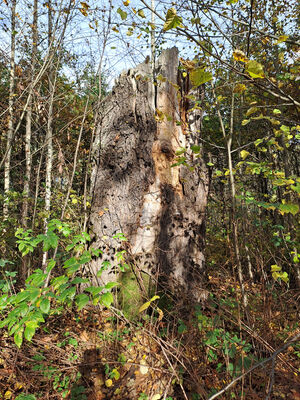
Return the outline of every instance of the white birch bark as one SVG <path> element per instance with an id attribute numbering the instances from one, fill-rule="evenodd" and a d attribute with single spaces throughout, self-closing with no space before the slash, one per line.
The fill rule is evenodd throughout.
<path id="1" fill-rule="evenodd" d="M 38 32 L 37 24 L 38 22 L 38 1 L 34 0 L 33 20 L 32 31 L 32 44 L 31 67 L 31 84 L 29 88 L 28 101 L 28 106 L 26 116 L 26 122 L 25 145 L 25 151 L 26 165 L 24 187 L 24 195 L 22 217 L 22 223 L 25 229 L 27 227 L 28 211 L 28 203 L 30 192 L 31 165 L 32 160 L 31 151 L 32 122 L 32 105 L 33 87 L 35 71 L 37 50 Z"/>
<path id="2" fill-rule="evenodd" d="M 8 205 L 9 199 L 8 195 L 10 188 L 10 175 L 11 153 L 11 146 L 13 137 L 14 127 L 14 100 L 15 78 L 15 48 L 16 42 L 15 38 L 16 34 L 16 0 L 12 0 L 11 7 L 11 38 L 10 61 L 10 70 L 9 93 L 9 106 L 8 104 L 9 117 L 7 134 L 6 151 L 6 157 L 4 165 L 4 190 L 5 196 L 3 209 L 3 213 L 4 219 L 8 219 L 9 203 Z"/>

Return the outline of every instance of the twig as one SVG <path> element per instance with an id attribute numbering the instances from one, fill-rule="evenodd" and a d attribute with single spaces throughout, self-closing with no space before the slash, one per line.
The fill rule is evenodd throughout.
<path id="1" fill-rule="evenodd" d="M 294 342 L 300 338 L 300 332 L 296 335 L 281 347 L 276 350 L 271 356 L 255 365 L 246 372 L 233 380 L 233 381 L 220 391 L 209 398 L 208 400 L 212 400 L 216 398 L 222 394 L 235 384 L 235 383 L 243 378 L 248 374 L 257 368 L 261 366 L 270 361 L 272 361 L 275 365 L 275 362 L 277 355 L 284 351 L 290 344 Z M 271 388 L 272 390 L 273 382 L 270 382 L 270 385 L 269 392 Z M 266 399 L 267 400 L 269 397 L 269 393 Z"/>

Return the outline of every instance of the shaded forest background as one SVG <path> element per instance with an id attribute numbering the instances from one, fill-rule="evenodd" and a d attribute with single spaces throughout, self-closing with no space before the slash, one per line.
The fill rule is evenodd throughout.
<path id="1" fill-rule="evenodd" d="M 5 0 L 1 5 L 0 112 L 0 250 L 0 306 L 1 320 L 0 397 L 7 399 L 141 399 L 296 399 L 300 398 L 299 294 L 300 281 L 299 250 L 299 125 L 299 7 L 296 2 L 241 0 L 167 2 L 134 1 L 78 2 L 73 0 L 58 2 Z M 204 161 L 210 180 L 206 218 L 204 294 L 202 303 L 194 304 L 188 293 L 182 298 L 166 289 L 165 293 L 152 291 L 147 297 L 132 280 L 111 281 L 104 287 L 93 286 L 87 277 L 88 264 L 102 252 L 90 245 L 89 216 L 94 200 L 94 167 L 97 161 L 101 133 L 98 128 L 103 115 L 103 105 L 120 71 L 144 61 L 152 65 L 164 49 L 176 45 L 180 52 L 180 73 L 191 82 L 186 93 L 177 88 L 179 101 L 189 104 L 186 120 L 176 121 L 189 134 L 188 116 L 196 112 L 201 116 L 201 125 L 192 151 L 194 159 Z M 126 237 L 119 231 L 113 238 L 125 248 L 114 255 L 122 274 L 132 267 L 126 263 Z M 186 148 L 177 147 L 175 164 L 181 168 L 191 168 Z M 155 116 L 158 124 L 168 117 L 157 110 Z M 163 81 L 164 76 L 151 76 L 154 86 Z M 103 263 L 98 275 L 109 266 Z"/>

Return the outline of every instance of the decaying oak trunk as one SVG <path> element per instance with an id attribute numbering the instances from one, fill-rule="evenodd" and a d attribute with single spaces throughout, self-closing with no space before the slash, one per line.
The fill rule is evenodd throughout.
<path id="1" fill-rule="evenodd" d="M 158 283 L 165 284 L 175 291 L 182 287 L 197 299 L 201 293 L 201 279 L 203 275 L 204 259 L 205 208 L 207 200 L 208 184 L 207 172 L 201 158 L 190 151 L 190 145 L 195 143 L 201 117 L 191 113 L 185 118 L 184 104 L 178 68 L 178 50 L 174 48 L 162 53 L 156 65 L 157 84 L 153 85 L 150 64 L 144 63 L 122 74 L 106 101 L 100 126 L 99 159 L 94 171 L 95 183 L 90 226 L 94 236 L 93 246 L 103 250 L 103 256 L 92 263 L 92 270 L 98 272 L 105 261 L 110 261 L 112 266 L 102 273 L 100 280 L 105 282 L 114 280 L 118 262 L 115 253 L 123 248 L 126 252 L 127 261 L 140 270 L 158 278 Z M 178 162 L 176 150 L 186 148 L 187 165 L 172 166 Z M 122 242 L 112 237 L 121 232 L 126 236 L 128 242 Z M 191 130 L 187 129 L 185 119 L 191 120 Z"/>

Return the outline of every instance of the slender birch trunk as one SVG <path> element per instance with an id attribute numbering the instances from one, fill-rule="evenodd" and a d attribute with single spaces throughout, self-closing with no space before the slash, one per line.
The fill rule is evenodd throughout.
<path id="1" fill-rule="evenodd" d="M 217 111 L 218 117 L 222 133 L 225 143 L 227 151 L 227 158 L 229 174 L 230 182 L 231 204 L 232 204 L 231 211 L 231 215 L 232 235 L 234 247 L 235 257 L 239 281 L 240 283 L 243 301 L 244 306 L 246 307 L 248 302 L 244 287 L 244 281 L 241 260 L 239 243 L 238 232 L 238 222 L 236 216 L 236 191 L 232 159 L 232 141 L 234 129 L 234 94 L 232 90 L 231 112 L 230 117 L 230 129 L 227 135 L 221 114 L 218 106 Z M 215 92 L 214 86 L 212 83 L 213 95 L 218 105 L 217 98 Z"/>
<path id="2" fill-rule="evenodd" d="M 28 216 L 28 203 L 30 192 L 31 165 L 32 161 L 31 150 L 32 122 L 33 86 L 36 64 L 37 49 L 38 33 L 37 25 L 38 21 L 38 1 L 34 0 L 33 20 L 32 31 L 32 44 L 31 67 L 31 82 L 29 90 L 28 106 L 26 116 L 26 122 L 25 145 L 25 151 L 26 165 L 24 187 L 24 195 L 22 215 L 22 224 L 25 229 L 27 228 Z"/>
<path id="3" fill-rule="evenodd" d="M 10 70 L 9 93 L 9 103 L 8 105 L 9 117 L 7 134 L 6 153 L 6 157 L 4 165 L 4 190 L 5 196 L 3 209 L 3 213 L 4 219 L 8 219 L 9 204 L 9 199 L 8 195 L 10 188 L 10 175 L 11 153 L 11 148 L 13 136 L 14 128 L 14 105 L 13 107 L 14 100 L 15 78 L 15 48 L 16 42 L 15 38 L 16 34 L 16 0 L 12 0 L 11 9 L 11 39 L 10 62 Z"/>
<path id="4" fill-rule="evenodd" d="M 48 221 L 50 213 L 51 203 L 52 176 L 53 156 L 53 107 L 55 87 L 55 78 L 54 76 L 53 63 L 49 68 L 48 84 L 49 90 L 49 99 L 48 118 L 47 122 L 46 143 L 47 148 L 46 157 L 45 189 L 45 211 L 44 230 L 46 234 L 48 230 Z M 48 43 L 49 47 L 52 46 L 53 27 L 52 12 L 52 4 L 51 0 L 48 3 Z M 46 264 L 48 256 L 48 252 L 43 252 L 43 258 L 42 265 L 45 270 Z"/>

